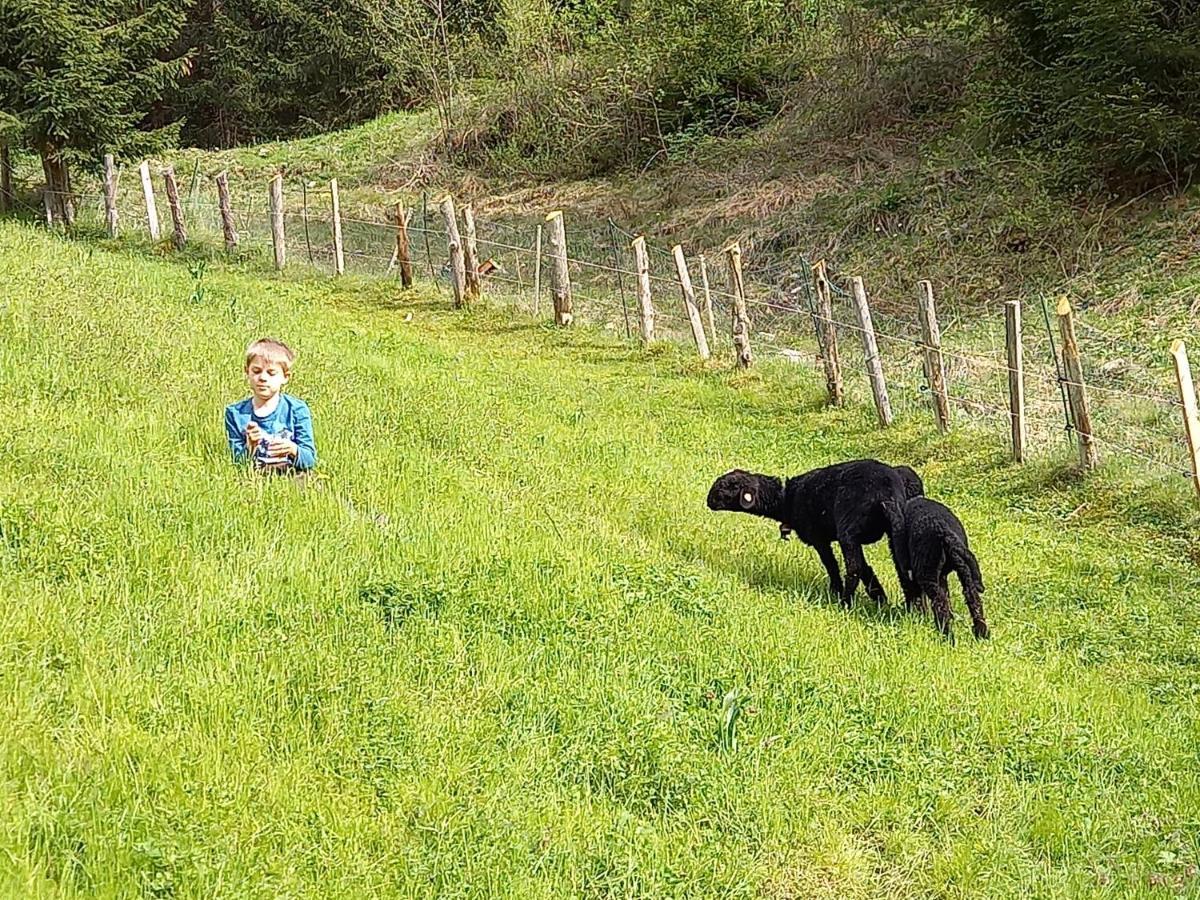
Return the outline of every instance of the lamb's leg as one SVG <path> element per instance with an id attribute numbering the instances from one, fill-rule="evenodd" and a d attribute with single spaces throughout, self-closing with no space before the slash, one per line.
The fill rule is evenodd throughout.
<path id="1" fill-rule="evenodd" d="M 869 597 L 881 606 L 886 606 L 888 603 L 887 595 L 874 570 L 866 560 L 864 554 L 863 563 L 863 583 Z"/>
<path id="2" fill-rule="evenodd" d="M 932 599 L 933 614 L 939 631 L 953 643 L 954 639 L 951 626 L 952 616 L 948 586 L 945 576 L 941 575 L 936 582 L 926 582 L 922 586 Z"/>
<path id="3" fill-rule="evenodd" d="M 986 621 L 982 604 L 982 599 L 972 579 L 965 577 L 960 573 L 960 581 L 962 585 L 964 595 L 972 620 L 974 636 L 978 639 L 988 639 L 990 635 L 989 628 Z"/>
<path id="4" fill-rule="evenodd" d="M 846 578 L 842 595 L 842 604 L 848 608 L 852 605 L 852 599 L 855 592 L 866 571 L 869 570 L 861 544 L 849 539 L 843 539 L 838 541 L 841 548 L 846 570 Z"/>
<path id="5" fill-rule="evenodd" d="M 897 572 L 904 595 L 906 608 L 909 612 L 923 615 L 928 613 L 929 609 L 925 594 L 918 583 L 906 576 L 906 574 Z"/>
<path id="6" fill-rule="evenodd" d="M 840 596 L 843 591 L 843 584 L 837 560 L 830 544 L 818 544 L 815 548 L 829 576 L 830 584 L 830 591 L 836 596 Z"/>

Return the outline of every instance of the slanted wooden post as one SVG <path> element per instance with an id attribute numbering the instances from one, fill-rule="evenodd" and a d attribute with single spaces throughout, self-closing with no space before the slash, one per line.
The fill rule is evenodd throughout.
<path id="1" fill-rule="evenodd" d="M 403 203 L 398 203 L 395 210 L 396 226 L 396 254 L 400 267 L 402 287 L 407 290 L 413 283 L 412 265 L 409 240 L 407 228 L 408 219 Z"/>
<path id="2" fill-rule="evenodd" d="M 1188 358 L 1184 341 L 1176 339 L 1172 343 L 1170 348 L 1174 363 L 1183 410 L 1185 433 L 1189 451 L 1189 458 L 1193 484 L 1200 495 L 1200 415 L 1197 410 L 1197 401 Z"/>
<path id="3" fill-rule="evenodd" d="M 635 259 L 635 265 L 637 276 L 636 283 L 640 314 L 641 331 L 644 345 L 648 345 L 654 341 L 654 310 L 652 305 L 648 255 L 644 236 L 638 236 L 632 243 Z"/>
<path id="4" fill-rule="evenodd" d="M 573 318 L 573 308 L 565 233 L 562 211 L 553 211 L 546 217 L 549 233 L 550 252 L 554 263 L 552 271 L 552 290 L 556 323 L 561 326 L 571 325 Z"/>
<path id="5" fill-rule="evenodd" d="M 144 161 L 140 164 L 139 169 L 145 203 L 147 219 L 147 224 L 150 236 L 153 241 L 158 241 L 160 237 L 160 230 L 157 210 L 148 162 Z"/>
<path id="6" fill-rule="evenodd" d="M 230 195 L 227 176 L 227 172 L 223 171 L 215 177 L 218 193 L 219 208 L 226 250 L 231 252 L 237 248 L 239 239 L 235 227 L 231 207 Z"/>
<path id="7" fill-rule="evenodd" d="M 950 418 L 949 405 L 940 341 L 940 329 L 936 315 L 931 281 L 923 280 L 919 282 L 919 301 L 918 308 L 923 347 L 924 368 L 931 394 L 936 422 L 940 433 L 947 433 L 950 428 Z"/>
<path id="8" fill-rule="evenodd" d="M 1081 464 L 1086 470 L 1094 469 L 1098 463 L 1098 451 L 1095 443 L 1089 404 L 1083 374 L 1081 358 L 1075 333 L 1072 308 L 1067 297 L 1063 295 L 1056 306 L 1063 346 L 1062 351 L 1063 365 L 1067 378 L 1068 396 L 1072 413 L 1073 426 L 1078 438 Z"/>
<path id="9" fill-rule="evenodd" d="M 1027 432 L 1023 372 L 1023 350 L 1021 332 L 1021 307 L 1019 301 L 1006 301 L 1005 306 L 1005 316 L 1010 415 L 1013 459 L 1017 462 L 1024 462 L 1026 454 Z"/>
<path id="10" fill-rule="evenodd" d="M 115 239 L 118 235 L 118 214 L 116 200 L 116 177 L 114 156 L 110 153 L 104 155 L 104 198 L 106 218 L 106 234 L 111 239 Z"/>
<path id="11" fill-rule="evenodd" d="M 164 180 L 173 227 L 173 242 L 176 249 L 181 249 L 186 245 L 187 237 L 182 208 L 180 201 L 177 182 L 173 166 L 168 166 L 162 174 Z"/>
<path id="12" fill-rule="evenodd" d="M 12 186 L 12 170 L 9 144 L 0 142 L 0 212 L 6 213 L 11 211 L 13 207 L 14 196 Z"/>
<path id="13" fill-rule="evenodd" d="M 542 255 L 542 247 L 543 227 L 540 222 L 536 227 L 535 246 L 535 266 L 534 281 L 533 314 L 536 318 L 539 312 L 541 285 Z"/>
<path id="14" fill-rule="evenodd" d="M 464 250 L 465 286 L 468 300 L 478 300 L 481 295 L 481 287 L 479 271 L 479 262 L 475 221 L 472 207 L 469 203 L 462 209 L 464 225 Z"/>
<path id="15" fill-rule="evenodd" d="M 879 419 L 881 426 L 886 427 L 892 424 L 893 416 L 877 344 L 877 340 L 864 283 L 861 277 L 855 276 L 852 280 L 853 296 L 858 319 L 861 328 L 866 366 Z"/>
<path id="16" fill-rule="evenodd" d="M 812 267 L 816 287 L 817 301 L 814 313 L 814 328 L 820 350 L 827 386 L 828 402 L 835 406 L 841 406 L 844 401 L 844 391 L 837 343 L 836 328 L 833 321 L 832 290 L 828 277 L 824 260 L 818 260 Z"/>
<path id="17" fill-rule="evenodd" d="M 672 250 L 675 262 L 686 314 L 689 320 L 699 356 L 703 360 L 708 360 L 710 356 L 709 346 L 705 333 L 700 310 L 697 305 L 694 291 L 684 253 L 680 245 L 675 245 Z"/>
<path id="18" fill-rule="evenodd" d="M 736 241 L 725 249 L 728 269 L 728 280 L 729 292 L 732 296 L 732 340 L 735 353 L 735 363 L 741 368 L 749 368 L 753 359 L 749 336 L 750 327 L 747 311 L 741 261 L 740 245 Z"/>
<path id="19" fill-rule="evenodd" d="M 465 266 L 462 245 L 458 227 L 454 202 L 452 196 L 448 194 L 443 199 L 440 206 L 446 229 L 450 257 L 449 264 L 454 300 L 454 308 L 463 308 L 466 304 L 465 275 Z"/>
<path id="20" fill-rule="evenodd" d="M 286 252 L 284 220 L 283 179 L 281 173 L 275 175 L 270 182 L 269 199 L 269 210 L 274 256 L 274 265 L 276 270 L 282 270 L 286 262 Z"/>
<path id="21" fill-rule="evenodd" d="M 337 179 L 332 177 L 329 184 L 331 199 L 332 229 L 333 233 L 335 275 L 342 275 L 345 271 L 344 249 L 340 213 L 340 198 Z"/>
<path id="22" fill-rule="evenodd" d="M 707 263 L 705 255 L 701 254 L 699 258 L 704 300 L 704 312 L 709 334 L 714 344 L 716 343 L 716 333 Z"/>

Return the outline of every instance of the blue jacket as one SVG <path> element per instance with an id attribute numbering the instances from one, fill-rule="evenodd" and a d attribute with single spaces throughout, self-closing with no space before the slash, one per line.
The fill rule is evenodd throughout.
<path id="1" fill-rule="evenodd" d="M 228 444 L 234 460 L 238 462 L 248 461 L 246 431 L 251 420 L 255 421 L 265 434 L 272 435 L 281 435 L 290 439 L 298 446 L 298 454 L 293 466 L 297 470 L 307 470 L 315 466 L 317 459 L 313 434 L 311 413 L 308 406 L 304 401 L 287 394 L 281 394 L 275 410 L 268 416 L 260 417 L 254 413 L 252 399 L 248 398 L 226 406 L 224 417 Z M 255 464 L 260 465 L 267 449 L 263 441 L 259 446 Z"/>

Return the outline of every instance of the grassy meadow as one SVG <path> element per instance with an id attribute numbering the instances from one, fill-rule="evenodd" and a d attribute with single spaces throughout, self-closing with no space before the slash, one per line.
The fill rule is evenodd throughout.
<path id="1" fill-rule="evenodd" d="M 185 266 L 8 223 L 0 225 L 0 824 L 0 893 L 24 897 L 1162 897 L 1200 894 L 1200 669 L 1197 555 L 1185 496 L 1130 484 L 1117 468 L 1081 481 L 1057 462 L 1012 466 L 998 433 L 936 436 L 928 416 L 908 416 L 882 434 L 865 406 L 825 411 L 816 372 L 778 362 L 741 375 L 698 365 L 677 347 L 646 352 L 586 328 L 566 333 L 503 309 L 456 312 L 427 284 L 402 297 L 391 283 L 264 275 L 214 264 L 199 289 Z M 861 454 L 912 464 L 964 520 L 983 568 L 992 642 L 971 641 L 956 585 L 959 643 L 947 646 L 928 622 L 860 600 L 848 614 L 828 594 L 817 556 L 760 520 L 708 512 L 703 502 L 711 479 L 733 466 L 786 474 Z M 300 352 L 291 390 L 313 406 L 321 475 L 309 489 L 248 475 L 227 462 L 221 407 L 243 396 L 241 350 L 263 333 L 282 337 Z M 721 738 L 722 703 L 732 691 L 741 707 L 732 746 Z M 898 602 L 884 545 L 867 553 Z"/>

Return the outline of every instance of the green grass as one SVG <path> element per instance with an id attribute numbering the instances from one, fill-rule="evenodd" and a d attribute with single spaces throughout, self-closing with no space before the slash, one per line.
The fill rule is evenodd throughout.
<path id="1" fill-rule="evenodd" d="M 1083 482 L 1052 460 L 1026 469 L 1007 464 L 999 437 L 968 430 L 940 440 L 922 415 L 880 434 L 865 406 L 824 411 L 817 376 L 802 367 L 764 366 L 746 376 L 700 367 L 671 347 L 648 354 L 586 329 L 565 334 L 500 309 L 454 313 L 431 287 L 398 298 L 394 284 L 271 278 L 214 264 L 199 302 L 186 268 L 0 224 L 0 717 L 0 890 L 11 896 L 443 896 L 582 897 L 1169 896 L 1200 891 L 1200 812 L 1195 522 L 1186 495 L 1132 485 L 1114 468 Z M 993 642 L 944 644 L 929 623 L 861 600 L 848 614 L 826 595 L 816 555 L 753 519 L 707 512 L 703 499 L 711 479 L 733 465 L 784 473 L 866 453 L 913 464 L 965 521 L 984 569 Z M 313 405 L 321 460 L 319 490 L 248 477 L 225 460 L 221 405 L 242 395 L 240 351 L 264 332 L 289 340 L 301 353 L 292 389 Z M 723 700 L 733 690 L 743 698 L 731 749 Z M 868 551 L 894 596 L 885 548 Z"/>

